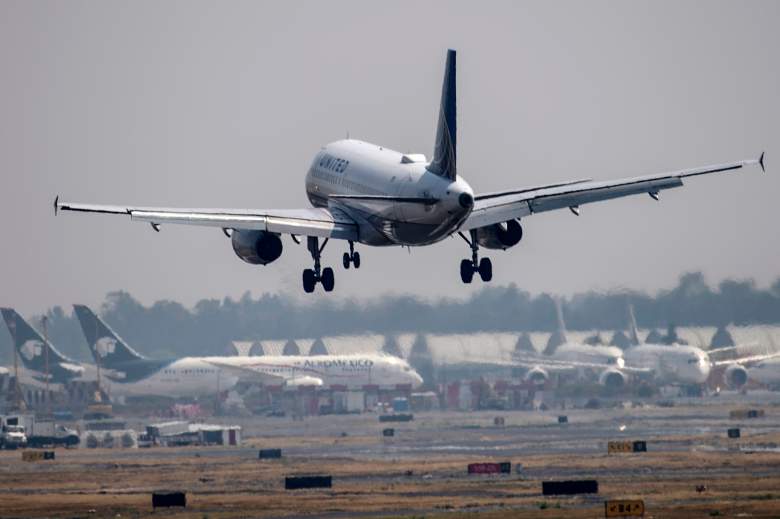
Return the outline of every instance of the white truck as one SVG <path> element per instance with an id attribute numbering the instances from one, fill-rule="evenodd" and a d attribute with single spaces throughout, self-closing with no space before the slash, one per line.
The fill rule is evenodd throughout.
<path id="1" fill-rule="evenodd" d="M 22 425 L 11 425 L 3 423 L 0 435 L 0 448 L 5 449 L 10 449 L 25 448 L 28 442 L 24 426 Z"/>
<path id="2" fill-rule="evenodd" d="M 34 420 L 28 432 L 27 445 L 32 448 L 51 447 L 63 446 L 66 447 L 74 447 L 78 445 L 80 441 L 80 437 L 76 431 L 68 428 L 63 425 L 59 425 L 52 421 L 47 420 L 43 421 Z"/>
<path id="3" fill-rule="evenodd" d="M 62 425 L 57 424 L 51 420 L 40 420 L 31 415 L 9 415 L 0 417 L 2 425 L 2 448 L 19 448 L 30 447 L 34 448 L 59 446 L 72 447 L 78 445 L 79 437 L 77 432 Z M 24 436 L 23 441 L 19 434 Z"/>

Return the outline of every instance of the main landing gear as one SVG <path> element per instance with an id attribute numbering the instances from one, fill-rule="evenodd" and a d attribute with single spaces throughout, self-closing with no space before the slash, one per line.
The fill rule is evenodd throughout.
<path id="1" fill-rule="evenodd" d="M 477 242 L 476 230 L 470 230 L 470 240 L 461 231 L 459 234 L 469 245 L 472 252 L 472 256 L 471 260 L 467 259 L 463 259 L 460 264 L 460 272 L 462 281 L 467 284 L 471 283 L 475 272 L 479 273 L 479 275 L 483 282 L 489 282 L 492 278 L 492 261 L 488 258 L 479 259 L 478 254 L 479 246 Z"/>
<path id="2" fill-rule="evenodd" d="M 312 293 L 317 283 L 320 282 L 327 293 L 333 290 L 335 282 L 333 269 L 330 267 L 321 268 L 320 260 L 322 251 L 329 240 L 326 238 L 320 247 L 318 237 L 307 237 L 307 247 L 314 261 L 314 269 L 305 269 L 302 276 L 304 292 L 308 293 Z"/>
<path id="3" fill-rule="evenodd" d="M 343 254 L 343 265 L 345 269 L 350 269 L 350 264 L 354 265 L 355 270 L 356 269 L 360 268 L 361 261 L 360 254 L 354 250 L 354 242 L 349 240 L 350 251 Z"/>

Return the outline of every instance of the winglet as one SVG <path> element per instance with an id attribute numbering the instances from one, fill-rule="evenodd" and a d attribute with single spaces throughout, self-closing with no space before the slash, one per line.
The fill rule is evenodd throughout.
<path id="1" fill-rule="evenodd" d="M 54 213 L 56 217 L 58 213 L 58 203 L 59 197 L 58 194 L 55 198 L 54 203 Z"/>
<path id="2" fill-rule="evenodd" d="M 763 150 L 758 161 L 763 172 L 765 172 L 765 168 L 764 161 L 765 152 Z"/>

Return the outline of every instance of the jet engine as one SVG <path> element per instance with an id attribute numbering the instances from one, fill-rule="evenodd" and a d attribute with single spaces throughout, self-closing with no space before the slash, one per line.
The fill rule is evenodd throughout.
<path id="1" fill-rule="evenodd" d="M 745 385 L 748 379 L 748 372 L 743 366 L 736 364 L 732 364 L 726 368 L 723 375 L 724 381 L 727 387 L 731 389 L 738 389 Z"/>
<path id="2" fill-rule="evenodd" d="M 531 369 L 525 374 L 524 379 L 526 382 L 530 382 L 537 386 L 542 386 L 549 380 L 549 376 L 547 371 L 537 366 Z"/>
<path id="3" fill-rule="evenodd" d="M 626 382 L 626 378 L 624 374 L 617 369 L 608 369 L 601 373 L 599 377 L 599 384 L 607 388 L 612 389 L 618 389 L 623 388 Z"/>
<path id="4" fill-rule="evenodd" d="M 523 235 L 523 231 L 520 223 L 516 220 L 509 220 L 509 221 L 495 224 L 477 229 L 477 242 L 483 247 L 490 249 L 500 249 L 504 250 L 514 246 L 520 242 Z"/>
<path id="5" fill-rule="evenodd" d="M 279 234 L 271 233 L 266 231 L 254 230 L 234 230 L 231 236 L 232 246 L 236 255 L 245 262 L 255 265 L 265 265 L 274 261 L 281 256 L 283 248 L 282 242 Z"/>

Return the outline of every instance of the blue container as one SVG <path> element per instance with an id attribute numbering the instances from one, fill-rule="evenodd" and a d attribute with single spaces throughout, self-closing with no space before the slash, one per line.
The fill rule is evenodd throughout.
<path id="1" fill-rule="evenodd" d="M 405 412 L 409 411 L 409 403 L 407 398 L 398 397 L 393 399 L 392 405 L 394 412 Z"/>

